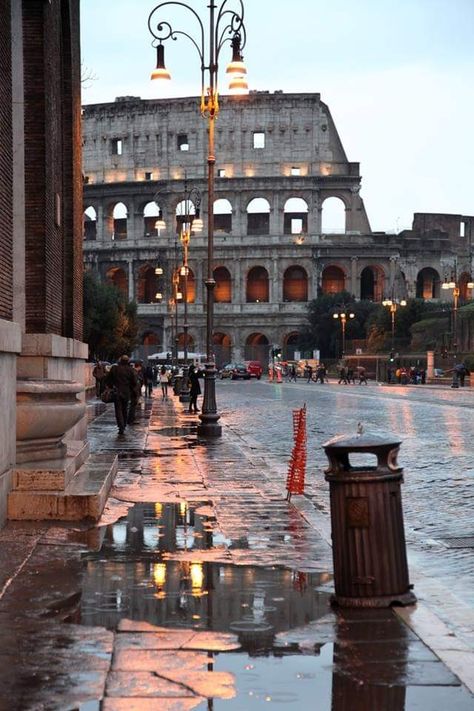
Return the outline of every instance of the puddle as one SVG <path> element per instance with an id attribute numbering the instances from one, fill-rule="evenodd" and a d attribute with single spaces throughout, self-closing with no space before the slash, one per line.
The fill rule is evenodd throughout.
<path id="1" fill-rule="evenodd" d="M 84 575 L 78 623 L 117 631 L 121 620 L 127 620 L 116 634 L 115 668 L 121 669 L 109 681 L 109 693 L 133 697 L 150 696 L 160 674 L 177 679 L 177 685 L 199 683 L 205 701 L 191 708 L 251 711 L 272 705 L 280 709 L 318 709 L 322 711 L 365 711 L 371 709 L 397 711 L 443 711 L 450 707 L 460 711 L 472 711 L 472 698 L 434 654 L 388 610 L 346 610 L 341 613 L 330 610 L 327 589 L 328 573 L 310 573 L 278 567 L 237 565 L 211 559 L 240 546 L 216 530 L 211 508 L 205 500 L 191 504 L 136 503 L 124 517 L 100 530 L 100 546 L 83 555 Z M 186 641 L 195 637 L 206 641 L 186 648 Z M 232 635 L 233 642 L 226 648 L 222 635 Z M 172 637 L 180 633 L 182 641 L 173 644 Z"/>
<path id="2" fill-rule="evenodd" d="M 327 582 L 327 574 L 306 574 L 281 568 L 237 565 L 205 560 L 207 552 L 219 549 L 223 556 L 227 552 L 223 544 L 233 544 L 213 528 L 213 519 L 195 512 L 204 509 L 206 501 L 189 508 L 184 502 L 180 504 L 136 504 L 127 515 L 105 529 L 100 550 L 84 554 L 85 573 L 81 606 L 81 624 L 103 626 L 114 630 L 122 618 L 144 621 L 162 627 L 182 627 L 236 633 L 244 648 L 271 651 L 276 634 L 318 619 L 328 613 L 328 594 L 317 589 Z M 192 560 L 167 560 L 167 554 L 192 551 Z M 203 552 L 203 560 L 199 561 L 199 551 Z"/>

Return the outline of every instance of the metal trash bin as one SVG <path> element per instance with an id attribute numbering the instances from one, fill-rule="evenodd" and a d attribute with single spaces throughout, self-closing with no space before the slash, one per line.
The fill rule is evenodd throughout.
<path id="1" fill-rule="evenodd" d="M 403 479 L 403 469 L 397 464 L 397 456 L 401 442 L 389 437 L 361 434 L 356 436 L 346 435 L 337 436 L 323 445 L 329 461 L 325 476 L 330 486 L 330 496 L 335 592 L 332 602 L 342 607 L 387 607 L 393 604 L 408 605 L 417 601 L 409 582 L 400 485 Z M 374 454 L 378 460 L 376 466 L 351 466 L 349 454 Z"/>

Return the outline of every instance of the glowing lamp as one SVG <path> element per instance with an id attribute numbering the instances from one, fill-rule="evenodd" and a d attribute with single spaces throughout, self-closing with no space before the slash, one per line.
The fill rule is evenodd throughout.
<path id="1" fill-rule="evenodd" d="M 231 94 L 238 95 L 244 95 L 248 93 L 248 85 L 247 81 L 244 76 L 236 76 L 229 82 L 229 90 Z"/>
<path id="2" fill-rule="evenodd" d="M 156 68 L 152 71 L 151 76 L 151 80 L 161 79 L 162 80 L 170 80 L 171 76 L 165 66 L 164 61 L 164 47 L 162 44 L 158 44 L 156 48 L 157 50 L 157 61 Z"/>
<path id="3" fill-rule="evenodd" d="M 155 275 L 157 275 L 158 276 L 163 274 L 163 268 L 161 266 L 157 266 L 154 271 L 155 271 Z"/>
<path id="4" fill-rule="evenodd" d="M 161 301 L 163 297 L 162 293 L 161 292 L 157 292 L 155 295 L 155 299 L 158 301 Z"/>

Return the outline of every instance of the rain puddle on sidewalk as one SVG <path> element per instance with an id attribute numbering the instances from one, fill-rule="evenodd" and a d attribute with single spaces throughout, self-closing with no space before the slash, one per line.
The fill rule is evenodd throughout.
<path id="1" fill-rule="evenodd" d="M 447 707 L 462 711 L 472 710 L 472 700 L 452 674 L 411 631 L 388 610 L 349 610 L 342 613 L 330 610 L 327 587 L 330 577 L 327 573 L 307 573 L 276 567 L 243 566 L 225 562 L 233 548 L 245 549 L 247 540 L 226 541 L 207 516 L 211 510 L 204 501 L 189 507 L 183 504 L 136 504 L 124 518 L 102 529 L 101 549 L 85 554 L 80 623 L 89 626 L 102 626 L 117 631 L 113 666 L 108 678 L 107 693 L 111 709 L 125 709 L 133 699 L 153 699 L 158 710 L 165 699 L 184 695 L 179 709 L 250 711 L 274 705 L 281 709 L 317 709 L 323 711 L 444 711 Z M 119 696 L 124 705 L 114 705 Z"/>

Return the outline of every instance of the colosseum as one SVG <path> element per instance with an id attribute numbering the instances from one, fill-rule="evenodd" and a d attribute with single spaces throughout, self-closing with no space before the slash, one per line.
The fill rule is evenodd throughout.
<path id="1" fill-rule="evenodd" d="M 267 361 L 269 349 L 278 344 L 285 357 L 293 357 L 307 319 L 307 302 L 321 294 L 348 291 L 358 299 L 381 301 L 385 297 L 452 298 L 440 285 L 456 271 L 462 298 L 472 297 L 467 285 L 472 271 L 473 216 L 415 213 L 412 228 L 396 234 L 372 231 L 360 193 L 361 181 L 359 163 L 349 162 L 329 109 L 319 95 L 258 92 L 238 97 L 223 97 L 216 127 L 216 168 L 214 214 L 214 260 L 215 296 L 213 340 L 217 364 L 246 358 Z M 188 349 L 205 353 L 206 335 L 206 291 L 204 282 L 207 272 L 207 124 L 200 116 L 198 98 L 148 100 L 127 96 L 110 103 L 83 106 L 84 256 L 86 268 L 93 270 L 137 301 L 140 327 L 140 355 L 183 348 L 185 336 L 182 280 L 186 281 Z M 193 221 L 189 242 L 187 279 L 179 274 L 183 259 L 183 229 Z M 203 231 L 198 231 L 197 216 L 204 217 Z"/>

